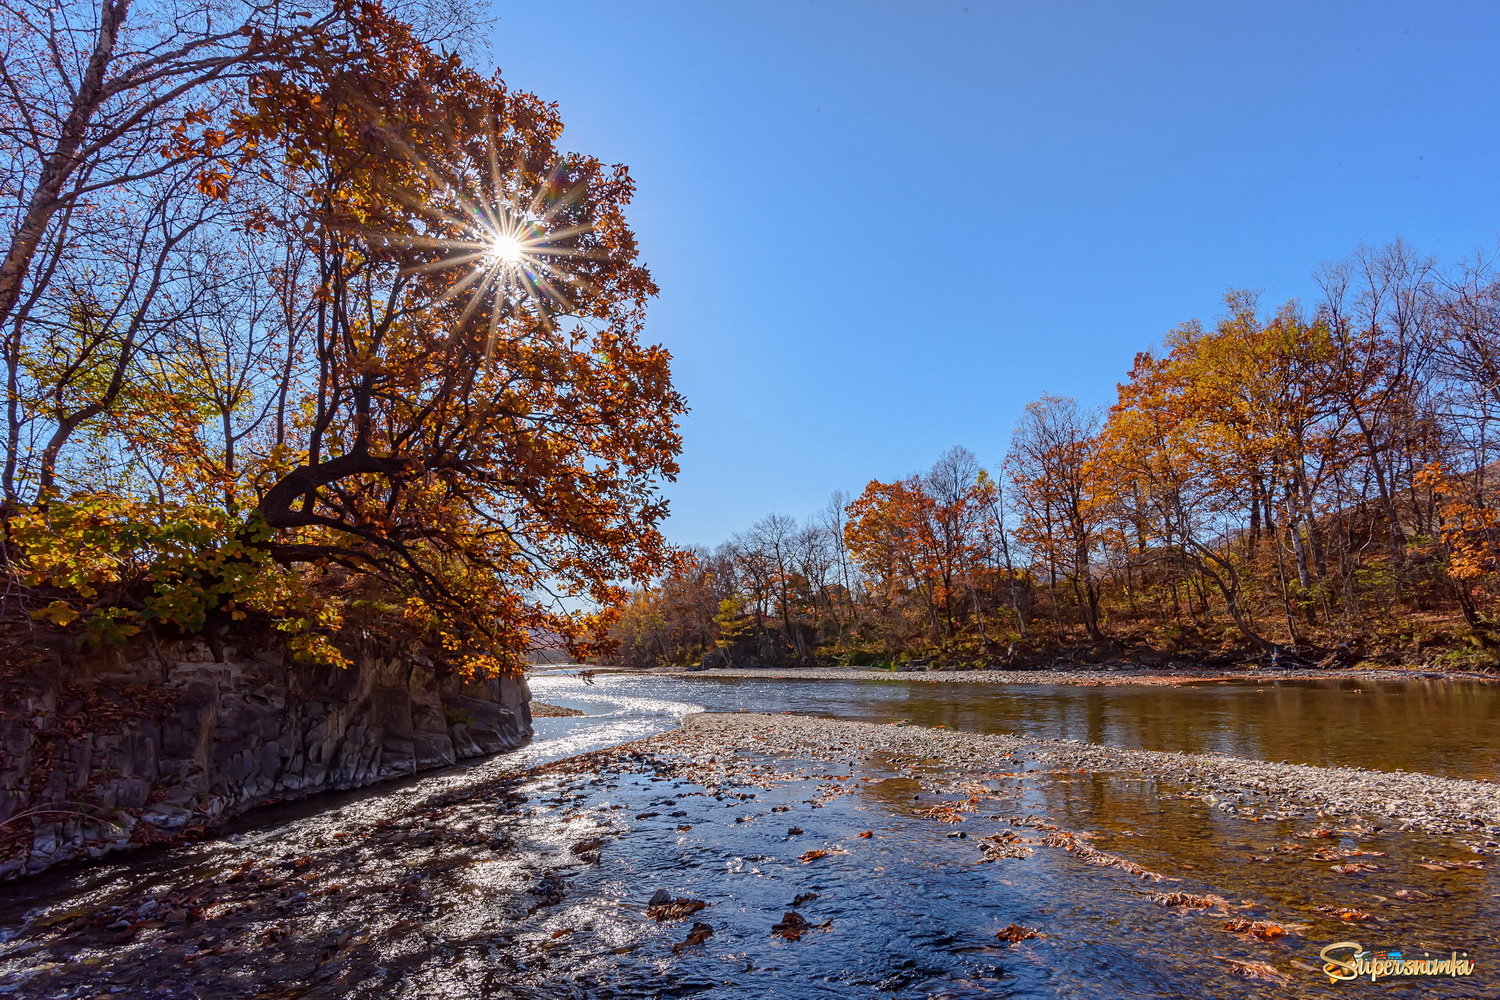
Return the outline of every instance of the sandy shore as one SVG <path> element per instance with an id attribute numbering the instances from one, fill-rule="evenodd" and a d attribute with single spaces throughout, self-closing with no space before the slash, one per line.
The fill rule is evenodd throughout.
<path id="1" fill-rule="evenodd" d="M 688 717 L 683 728 L 653 737 L 634 746 L 710 756 L 735 750 L 827 760 L 879 754 L 906 763 L 939 762 L 947 771 L 983 773 L 1014 770 L 1020 765 L 1131 774 L 1166 779 L 1184 787 L 1227 810 L 1249 816 L 1316 814 L 1382 820 L 1411 830 L 1464 835 L 1474 849 L 1486 854 L 1500 847 L 1500 784 L 1413 774 L 1291 764 L 1218 755 L 1119 749 L 1093 744 L 784 715 L 702 713 Z"/>
<path id="2" fill-rule="evenodd" d="M 1436 671 L 1408 668 L 1319 670 L 1265 669 L 1187 673 L 1121 668 L 1085 670 L 1001 670 L 901 671 L 835 667 L 798 667 L 790 668 L 718 668 L 700 671 L 669 669 L 634 672 L 639 674 L 688 678 L 741 678 L 807 680 L 877 680 L 925 683 L 1022 684 L 1067 684 L 1085 686 L 1122 685 L 1177 685 L 1195 683 L 1250 683 L 1295 680 L 1437 680 L 1500 681 L 1500 675 Z"/>

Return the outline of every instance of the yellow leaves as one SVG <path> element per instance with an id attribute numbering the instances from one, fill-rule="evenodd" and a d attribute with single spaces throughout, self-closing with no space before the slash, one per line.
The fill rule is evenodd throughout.
<path id="1" fill-rule="evenodd" d="M 106 494 L 78 494 L 70 498 L 19 509 L 7 521 L 17 564 L 27 585 L 67 593 L 32 614 L 36 619 L 67 628 L 79 628 L 103 644 L 118 644 L 138 634 L 143 623 L 154 622 L 192 631 L 202 627 L 211 609 L 222 609 L 233 619 L 244 620 L 253 615 L 287 616 L 297 628 L 336 630 L 343 621 L 338 605 L 312 606 L 270 565 L 263 551 L 246 542 L 256 531 L 241 533 L 234 519 L 222 508 L 198 503 L 160 504 Z M 88 604 L 95 608 L 86 614 L 80 608 Z"/>
<path id="2" fill-rule="evenodd" d="M 31 617 L 37 620 L 46 621 L 59 626 L 67 626 L 78 620 L 81 616 L 79 612 L 65 601 L 58 600 L 52 602 L 41 609 L 32 612 Z"/>
<path id="3" fill-rule="evenodd" d="M 434 620 L 431 607 L 418 596 L 409 596 L 403 606 L 402 615 L 403 619 L 407 624 L 419 627 L 425 627 L 431 625 Z"/>
<path id="4" fill-rule="evenodd" d="M 287 640 L 287 644 L 296 658 L 309 662 L 342 668 L 347 668 L 352 662 L 326 635 L 310 632 L 293 632 Z"/>

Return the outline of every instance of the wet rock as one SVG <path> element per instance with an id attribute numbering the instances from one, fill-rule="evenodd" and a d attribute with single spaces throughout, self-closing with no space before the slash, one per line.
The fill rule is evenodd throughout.
<path id="1" fill-rule="evenodd" d="M 540 906 L 549 906 L 559 904 L 566 897 L 565 885 L 562 879 L 554 875 L 550 875 L 542 878 L 529 890 L 531 894 L 538 897 Z"/>

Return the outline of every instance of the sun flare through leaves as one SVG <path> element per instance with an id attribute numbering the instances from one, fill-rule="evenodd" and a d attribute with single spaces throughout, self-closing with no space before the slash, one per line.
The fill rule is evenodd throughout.
<path id="1" fill-rule="evenodd" d="M 544 171 L 531 171 L 518 151 L 511 163 L 498 129 L 483 137 L 483 151 L 476 152 L 472 144 L 460 144 L 445 157 L 435 158 L 398 139 L 390 144 L 421 175 L 425 197 L 411 193 L 403 199 L 421 222 L 416 231 L 365 232 L 374 243 L 400 247 L 429 257 L 405 264 L 406 274 L 443 275 L 449 283 L 433 305 L 462 301 L 461 325 L 476 315 L 487 321 L 485 357 L 492 358 L 496 342 L 510 325 L 523 328 L 535 321 L 549 328 L 574 310 L 576 301 L 594 291 L 594 286 L 577 265 L 577 259 L 601 256 L 585 239 L 597 229 L 588 212 L 589 188 L 595 177 L 564 157 Z"/>

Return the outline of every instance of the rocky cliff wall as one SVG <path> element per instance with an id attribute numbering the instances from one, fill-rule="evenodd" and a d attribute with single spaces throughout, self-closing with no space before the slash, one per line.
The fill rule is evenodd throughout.
<path id="1" fill-rule="evenodd" d="M 419 658 L 364 654 L 346 669 L 296 664 L 281 652 L 239 653 L 229 649 L 216 659 L 205 646 L 185 645 L 151 655 L 47 676 L 6 676 L 0 689 L 0 880 L 32 873 L 59 862 L 191 835 L 258 805 L 334 789 L 349 789 L 521 745 L 531 734 L 529 695 L 524 679 L 463 680 L 438 677 L 431 663 Z"/>

